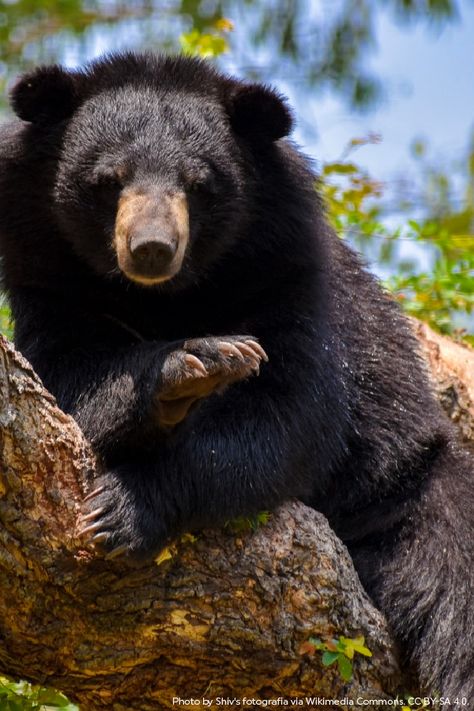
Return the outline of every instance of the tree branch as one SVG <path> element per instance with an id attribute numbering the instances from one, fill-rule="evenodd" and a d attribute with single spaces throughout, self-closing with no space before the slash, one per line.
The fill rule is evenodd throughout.
<path id="1" fill-rule="evenodd" d="M 260 698 L 323 696 L 330 698 L 369 699 L 393 696 L 404 683 L 397 666 L 396 650 L 382 615 L 374 609 L 361 587 L 348 554 L 321 515 L 297 502 L 290 502 L 273 514 L 269 522 L 254 533 L 232 534 L 228 531 L 205 531 L 195 540 L 178 541 L 167 561 L 139 566 L 101 559 L 76 538 L 76 523 L 80 502 L 88 490 L 97 463 L 74 420 L 60 411 L 28 364 L 3 337 L 0 341 L 0 516 L 2 523 L 0 534 L 0 671 L 56 687 L 81 704 L 81 710 L 104 708 L 118 710 L 173 708 L 173 699 Z M 468 442 L 474 438 L 474 353 L 418 325 L 418 336 L 426 349 L 443 403 Z M 343 681 L 336 665 L 323 668 L 319 651 L 313 656 L 301 653 L 301 645 L 312 636 L 325 639 L 341 635 L 352 637 L 363 635 L 374 657 L 355 656 L 352 681 Z"/>

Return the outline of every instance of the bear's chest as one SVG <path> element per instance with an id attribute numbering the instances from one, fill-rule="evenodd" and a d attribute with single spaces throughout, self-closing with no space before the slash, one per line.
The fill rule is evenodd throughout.
<path id="1" fill-rule="evenodd" d="M 109 294 L 102 300 L 101 312 L 106 319 L 115 322 L 117 326 L 146 341 L 159 340 L 172 341 L 206 336 L 210 334 L 246 332 L 245 324 L 248 319 L 248 311 L 240 304 L 223 294 L 218 297 L 205 294 L 182 295 L 178 294 L 174 295 L 148 294 L 144 293 L 117 297 Z"/>

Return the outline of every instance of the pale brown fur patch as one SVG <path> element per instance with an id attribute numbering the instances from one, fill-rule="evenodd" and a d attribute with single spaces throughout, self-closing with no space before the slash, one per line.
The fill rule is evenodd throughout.
<path id="1" fill-rule="evenodd" d="M 189 215 L 186 195 L 182 192 L 170 193 L 138 190 L 136 191 L 126 191 L 119 200 L 115 224 L 115 230 L 113 244 L 116 252 L 119 268 L 128 278 L 143 284 L 155 284 L 168 280 L 178 273 L 182 265 L 189 239 Z M 143 223 L 155 223 L 158 231 L 166 224 L 167 231 L 173 231 L 178 244 L 176 253 L 166 273 L 150 277 L 133 273 L 133 263 L 130 252 L 130 241 L 134 231 L 139 230 Z"/>

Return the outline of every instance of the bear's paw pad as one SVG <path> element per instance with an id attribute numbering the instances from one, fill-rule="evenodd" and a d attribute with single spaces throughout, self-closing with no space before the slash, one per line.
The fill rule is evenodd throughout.
<path id="1" fill-rule="evenodd" d="M 266 352 L 252 336 L 226 336 L 224 337 L 200 338 L 186 341 L 181 348 L 170 353 L 163 364 L 161 385 L 158 395 L 158 417 L 161 426 L 174 426 L 185 418 L 191 408 L 197 401 L 210 395 L 215 392 L 221 392 L 232 383 L 245 379 L 252 375 L 258 375 L 261 362 L 268 360 Z"/>

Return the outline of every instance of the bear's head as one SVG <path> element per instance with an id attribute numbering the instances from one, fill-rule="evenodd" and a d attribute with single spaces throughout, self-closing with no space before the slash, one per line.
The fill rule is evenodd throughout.
<path id="1" fill-rule="evenodd" d="M 253 186 L 258 158 L 274 149 L 274 143 L 291 131 L 291 116 L 284 102 L 274 91 L 260 84 L 246 84 L 217 73 L 209 64 L 195 59 L 147 54 L 124 54 L 102 59 L 77 72 L 57 66 L 42 67 L 22 77 L 12 89 L 11 102 L 17 116 L 32 125 L 27 129 L 46 146 L 54 146 L 55 163 L 52 208 L 61 234 L 97 274 L 124 277 L 145 286 L 167 283 L 180 287 L 193 282 L 226 252 L 252 210 Z"/>

